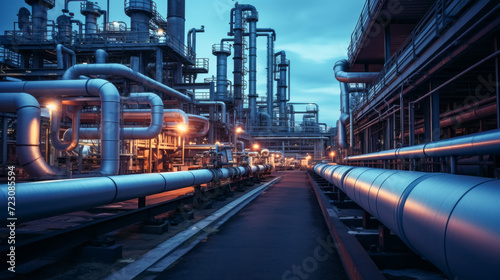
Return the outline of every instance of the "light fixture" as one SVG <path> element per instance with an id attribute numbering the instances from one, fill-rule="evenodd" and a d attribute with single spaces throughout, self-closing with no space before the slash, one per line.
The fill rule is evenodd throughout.
<path id="1" fill-rule="evenodd" d="M 187 130 L 187 126 L 183 124 L 179 124 L 177 127 L 177 130 L 182 133 L 186 132 Z"/>

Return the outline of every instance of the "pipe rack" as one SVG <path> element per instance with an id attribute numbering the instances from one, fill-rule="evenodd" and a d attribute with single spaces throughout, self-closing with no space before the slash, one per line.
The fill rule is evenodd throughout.
<path id="1" fill-rule="evenodd" d="M 16 216 L 20 222 L 25 222 L 46 217 L 58 215 L 136 198 L 206 183 L 222 179 L 243 177 L 258 172 L 268 171 L 270 167 L 262 165 L 253 167 L 234 167 L 215 169 L 202 169 L 190 171 L 125 175 L 64 180 L 22 183 L 16 184 L 16 200 L 20 202 L 16 209 Z M 0 198 L 2 205 L 7 205 L 8 189 L 6 184 L 1 184 L 0 189 L 2 194 Z M 8 212 L 4 211 L 0 216 L 5 220 Z"/>
<path id="2" fill-rule="evenodd" d="M 451 279 L 494 279 L 500 275 L 500 268 L 497 263 L 500 258 L 500 214 L 498 210 L 498 197 L 500 197 L 500 180 L 495 179 L 437 173 L 429 173 L 323 164 L 318 164 L 313 168 L 316 173 L 343 191 L 355 202 L 385 225 L 405 242 L 409 248 L 434 264 Z"/>

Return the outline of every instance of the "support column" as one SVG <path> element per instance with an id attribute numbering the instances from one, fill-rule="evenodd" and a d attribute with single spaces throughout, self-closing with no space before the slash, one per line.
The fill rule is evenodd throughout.
<path id="1" fill-rule="evenodd" d="M 391 55 L 391 38 L 390 25 L 386 25 L 384 31 L 384 50 L 385 62 L 386 62 L 390 59 Z"/>
<path id="2" fill-rule="evenodd" d="M 411 146 L 415 145 L 415 136 L 414 134 L 415 130 L 415 126 L 414 121 L 415 123 L 414 116 L 414 105 L 413 103 L 409 103 L 408 107 L 409 113 L 409 146 Z"/>
<path id="3" fill-rule="evenodd" d="M 429 99 L 425 98 L 422 102 L 423 103 L 424 117 L 424 143 L 427 143 L 431 141 L 431 116 L 430 103 Z"/>
<path id="4" fill-rule="evenodd" d="M 430 107 L 431 113 L 431 141 L 436 141 L 440 140 L 440 127 L 439 106 L 439 91 L 435 91 L 437 92 L 432 93 L 430 97 L 431 109 Z"/>
<path id="5" fill-rule="evenodd" d="M 500 88 L 499 90 L 500 85 L 499 78 L 500 80 L 499 74 L 500 76 L 499 69 L 499 61 L 498 56 L 495 56 L 495 76 L 496 84 L 495 88 L 496 92 L 496 102 L 497 108 L 496 110 L 497 128 L 500 128 Z M 495 36 L 494 41 L 494 46 L 495 52 L 498 51 L 498 38 L 499 37 Z"/>

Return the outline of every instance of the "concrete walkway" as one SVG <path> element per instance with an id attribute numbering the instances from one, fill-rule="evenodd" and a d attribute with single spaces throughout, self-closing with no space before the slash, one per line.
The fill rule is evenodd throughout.
<path id="1" fill-rule="evenodd" d="M 305 171 L 282 171 L 275 175 L 284 176 L 280 182 L 272 186 L 254 201 L 234 216 L 214 234 L 198 245 L 190 252 L 181 258 L 179 262 L 159 275 L 158 279 L 212 279 L 216 280 L 245 279 L 347 279 L 334 246 L 332 242 L 313 191 L 308 183 Z"/>

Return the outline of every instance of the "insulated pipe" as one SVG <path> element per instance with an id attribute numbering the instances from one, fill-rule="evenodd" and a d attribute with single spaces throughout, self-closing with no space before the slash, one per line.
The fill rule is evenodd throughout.
<path id="1" fill-rule="evenodd" d="M 452 126 L 466 122 L 475 120 L 491 116 L 496 115 L 497 109 L 497 104 L 492 104 L 487 106 L 486 106 L 469 111 L 462 113 L 457 116 L 453 116 L 446 118 L 440 120 L 440 128 L 448 127 Z M 416 129 L 414 134 L 417 135 L 423 134 L 426 130 L 424 128 Z"/>
<path id="2" fill-rule="evenodd" d="M 463 156 L 478 155 L 500 154 L 500 128 L 479 133 L 432 142 L 425 144 L 418 145 L 389 150 L 361 155 L 351 156 L 344 158 L 347 161 L 389 160 L 394 159 L 409 159 L 433 157 Z"/>
<path id="3" fill-rule="evenodd" d="M 328 181 L 338 187 L 365 210 L 378 219 L 405 242 L 409 248 L 434 264 L 451 279 L 496 279 L 500 273 L 498 262 L 500 258 L 500 214 L 498 210 L 498 197 L 500 197 L 500 180 L 496 179 L 436 173 L 431 173 L 319 164 L 314 167 L 315 172 Z"/>
<path id="4" fill-rule="evenodd" d="M 67 81 L 63 80 L 18 82 L 0 83 L 0 92 L 26 92 L 36 97 L 55 98 L 77 96 L 87 96 L 94 97 L 99 96 L 101 101 L 102 106 L 100 139 L 102 144 L 101 147 L 101 168 L 97 171 L 103 175 L 114 175 L 118 173 L 119 169 L 119 113 L 120 97 L 118 91 L 114 85 L 107 81 L 99 79 L 91 79 L 89 80 L 75 80 Z M 30 137 L 38 137 L 38 132 L 30 129 Z"/>
<path id="5" fill-rule="evenodd" d="M 76 64 L 76 55 L 74 51 L 66 47 L 61 44 L 58 44 L 56 47 L 57 65 L 58 69 L 63 69 L 65 68 L 64 61 L 64 57 L 63 53 L 67 53 L 67 54 L 71 55 L 71 66 L 77 65 Z"/>
<path id="6" fill-rule="evenodd" d="M 71 139 L 67 140 L 61 141 L 59 137 L 60 125 L 62 110 L 62 102 L 58 100 L 54 101 L 54 105 L 55 109 L 51 111 L 50 126 L 51 133 L 50 134 L 50 138 L 52 145 L 56 150 L 69 151 L 74 149 L 78 145 L 79 139 L 79 133 L 78 129 L 74 130 L 69 137 Z M 81 107 L 77 108 L 74 108 L 72 116 L 72 128 L 78 128 L 80 124 L 80 113 Z"/>
<path id="7" fill-rule="evenodd" d="M 98 64 L 105 64 L 107 59 L 108 55 L 106 51 L 102 49 L 97 49 L 95 52 L 95 63 Z"/>
<path id="8" fill-rule="evenodd" d="M 339 144 L 342 148 L 347 149 L 349 146 L 347 142 L 346 135 L 346 129 L 344 125 L 342 124 L 340 120 L 337 121 L 338 137 L 338 142 Z"/>
<path id="9" fill-rule="evenodd" d="M 225 102 L 219 101 L 201 101 L 197 102 L 197 105 L 202 106 L 202 105 L 213 106 L 220 106 L 221 110 L 221 121 L 222 123 L 226 123 L 226 106 Z"/>
<path id="10" fill-rule="evenodd" d="M 26 93 L 18 92 L 19 93 L 2 92 L 0 95 L 0 111 L 5 112 L 17 112 L 17 118 L 16 145 L 17 159 L 25 171 L 32 177 L 43 177 L 56 175 L 60 175 L 61 173 L 46 163 L 41 154 L 39 146 L 40 124 L 40 118 L 41 110 L 38 101 L 32 96 Z M 7 198 L 7 187 L 1 189 L 6 191 L 4 198 Z"/>
<path id="11" fill-rule="evenodd" d="M 83 64 L 75 65 L 66 70 L 62 78 L 64 80 L 73 80 L 78 79 L 81 74 L 86 76 L 93 75 L 107 75 L 118 76 L 138 82 L 145 86 L 159 91 L 174 98 L 176 98 L 189 103 L 193 102 L 190 97 L 165 85 L 131 69 L 121 64 L 113 64 Z"/>
<path id="12" fill-rule="evenodd" d="M 259 112 L 259 118 L 262 117 L 264 117 L 266 120 L 266 126 L 269 127 L 272 125 L 272 119 L 270 115 L 266 112 Z"/>
<path id="13" fill-rule="evenodd" d="M 236 140 L 237 145 L 238 143 L 241 144 L 241 151 L 244 155 L 245 151 L 245 145 L 243 141 L 238 140 L 237 142 Z"/>
<path id="14" fill-rule="evenodd" d="M 175 172 L 140 174 L 63 180 L 23 183 L 16 184 L 16 198 L 22 202 L 16 208 L 16 218 L 23 222 L 95 207 L 145 196 L 211 182 L 216 179 L 215 174 L 229 174 L 225 172 L 219 172 L 215 169 L 198 169 L 200 170 Z M 0 198 L 2 205 L 7 205 L 8 191 L 8 184 L 2 184 L 0 188 L 1 193 Z M 250 170 L 243 168 L 238 168 L 242 176 L 248 175 Z M 0 214 L 2 219 L 6 219 L 7 212 Z M 261 165 L 260 169 L 265 170 L 270 167 Z M 220 177 L 217 179 L 225 179 L 226 177 Z M 220 168 L 224 170 L 228 168 Z"/>
<path id="15" fill-rule="evenodd" d="M 146 119 L 148 115 L 151 121 L 149 127 L 126 127 L 121 129 L 124 139 L 152 139 L 158 136 L 161 132 L 163 127 L 164 115 L 163 103 L 160 97 L 154 93 L 132 93 L 125 103 L 149 104 L 151 111 L 146 113 L 142 110 L 135 115 L 140 114 L 140 116 L 132 116 L 141 119 Z M 80 127 L 79 129 L 82 139 L 99 139 L 99 128 L 88 128 Z M 73 131 L 72 129 L 68 129 L 64 134 L 66 140 Z M 128 117 L 132 117 L 129 115 L 124 117 L 124 121 L 126 121 Z"/>
<path id="16" fill-rule="evenodd" d="M 202 125 L 202 129 L 198 131 L 190 129 L 186 132 L 190 137 L 201 137 L 205 136 L 208 132 L 210 127 L 210 123 L 208 119 L 204 117 L 197 115 L 187 114 L 189 119 L 190 126 L 188 127 L 190 128 L 194 127 L 193 123 L 198 123 Z"/>
<path id="17" fill-rule="evenodd" d="M 271 118 L 272 123 L 273 109 L 273 82 L 274 60 L 274 42 L 276 39 L 276 34 L 274 29 L 268 28 L 257 28 L 257 32 L 266 32 L 267 39 L 267 113 Z"/>
<path id="18" fill-rule="evenodd" d="M 164 126 L 168 123 L 184 124 L 187 127 L 189 124 L 189 120 L 187 114 L 183 111 L 179 109 L 163 109 L 163 118 Z M 124 122 L 139 122 L 150 121 L 151 117 L 151 109 L 125 109 L 122 114 Z M 94 112 L 81 113 L 81 122 L 97 122 L 99 117 L 99 113 Z M 79 103 L 77 102 L 70 102 L 73 103 Z M 98 139 L 96 138 L 90 138 L 93 139 Z M 65 103 L 65 101 L 62 102 Z"/>
<path id="19" fill-rule="evenodd" d="M 373 81 L 378 75 L 378 73 L 370 72 L 359 72 L 361 73 L 346 72 L 349 66 L 348 60 L 340 60 L 335 63 L 333 70 L 335 74 L 335 78 L 339 81 L 341 92 L 341 105 L 340 126 L 338 123 L 339 130 L 346 130 L 345 126 L 349 119 L 350 110 L 349 93 L 349 88 L 348 83 L 369 83 Z M 340 136 L 339 139 L 339 145 L 343 148 L 348 149 L 347 142 L 340 142 Z M 353 126 L 349 129 L 353 130 Z"/>
<path id="20" fill-rule="evenodd" d="M 199 29 L 193 28 L 188 31 L 188 44 L 187 46 L 189 51 L 193 51 L 192 52 L 194 56 L 196 53 L 196 33 L 201 33 L 205 32 L 204 27 L 202 24 L 201 29 Z"/>
<path id="21" fill-rule="evenodd" d="M 380 74 L 377 72 L 346 72 L 349 66 L 349 64 L 347 60 L 344 59 L 337 62 L 334 67 L 335 77 L 339 82 L 346 83 L 370 83 Z"/>

